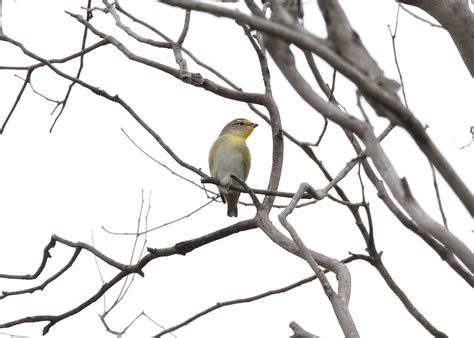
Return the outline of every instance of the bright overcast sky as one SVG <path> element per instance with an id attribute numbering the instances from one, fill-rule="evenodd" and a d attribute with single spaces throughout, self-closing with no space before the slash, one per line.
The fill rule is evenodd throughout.
<path id="1" fill-rule="evenodd" d="M 151 207 L 147 225 L 154 227 L 190 213 L 209 201 L 203 191 L 169 173 L 137 149 L 122 132 L 122 128 L 145 151 L 181 174 L 199 183 L 199 178 L 179 167 L 135 121 L 119 106 L 76 85 L 65 110 L 51 135 L 48 131 L 57 113 L 51 114 L 54 104 L 27 90 L 0 140 L 0 273 L 25 274 L 35 271 L 52 233 L 73 241 L 91 242 L 92 231 L 97 248 L 120 262 L 129 263 L 134 237 L 109 235 L 100 227 L 119 232 L 135 232 L 143 190 L 146 210 L 151 191 Z M 213 243 L 185 256 L 157 259 L 145 268 L 145 278 L 137 277 L 124 301 L 109 315 L 109 326 L 119 331 L 143 310 L 161 326 L 173 325 L 218 302 L 249 296 L 290 284 L 313 274 L 305 262 L 282 251 L 257 229 Z M 207 151 L 225 123 L 240 116 L 261 124 L 248 141 L 253 159 L 248 185 L 265 189 L 271 165 L 271 129 L 242 103 L 228 101 L 203 90 L 184 84 L 164 73 L 129 61 L 110 45 L 86 55 L 82 79 L 126 100 L 182 159 L 207 172 Z M 474 124 L 473 82 L 447 33 L 419 21 L 402 11 L 396 43 L 409 105 L 428 130 L 437 145 L 469 187 L 474 190 L 474 147 L 458 150 L 472 138 L 468 128 Z M 465 337 L 474 331 L 472 318 L 473 290 L 416 236 L 404 229 L 379 201 L 366 179 L 368 197 L 374 214 L 375 238 L 389 271 L 421 312 L 438 328 L 452 337 Z M 338 337 L 342 334 L 331 307 L 319 283 L 315 282 L 286 293 L 248 304 L 221 309 L 176 332 L 177 337 L 286 337 L 292 334 L 287 325 L 293 320 L 309 331 L 323 337 Z M 63 11 L 81 13 L 86 1 L 61 1 L 3 0 L 3 32 L 45 58 L 69 56 L 80 48 L 83 27 Z M 192 12 L 190 31 L 183 45 L 247 91 L 263 91 L 257 58 L 242 30 L 231 21 Z M 374 269 L 363 261 L 349 264 L 353 281 L 350 307 L 361 337 L 429 337 L 428 333 L 411 317 Z M 83 252 L 73 268 L 42 292 L 0 300 L 0 323 L 30 315 L 62 313 L 74 307 L 100 289 L 101 282 L 93 257 Z M 309 247 L 340 260 L 348 256 L 348 252 L 364 253 L 364 243 L 346 208 L 324 201 L 294 213 L 291 219 Z M 341 2 L 353 26 L 388 77 L 398 79 L 387 25 L 394 25 L 397 6 L 393 1 L 345 1 Z M 440 221 L 429 164 L 403 130 L 394 130 L 383 143 L 400 176 L 406 176 L 415 196 L 432 216 Z M 302 140 L 316 142 L 324 120 L 300 99 L 284 80 L 274 64 L 270 62 L 274 95 L 281 112 L 284 128 Z M 236 221 L 226 217 L 226 207 L 214 202 L 191 217 L 149 234 L 146 246 L 160 248 L 228 226 Z M 287 143 L 280 191 L 295 191 L 303 180 L 320 189 L 327 184 L 320 172 L 294 145 Z M 121 1 L 121 5 L 173 38 L 179 36 L 185 12 L 145 0 Z M 97 316 L 103 309 L 101 299 L 84 311 L 55 325 L 47 337 L 109 337 Z M 334 176 L 355 155 L 338 127 L 331 124 L 321 146 L 315 150 Z M 474 249 L 473 220 L 441 179 L 439 183 L 450 230 Z M 120 39 L 133 51 L 175 67 L 172 51 L 144 48 L 116 29 L 110 16 L 96 11 L 92 24 Z M 0 124 L 5 119 L 22 84 L 22 71 L 0 71 Z M 44 68 L 33 73 L 32 84 L 38 92 L 55 99 L 61 99 L 69 84 Z M 335 95 L 351 114 L 359 116 L 354 88 L 338 75 Z M 324 37 L 325 25 L 313 0 L 305 2 L 305 27 Z M 0 65 L 28 65 L 34 63 L 12 46 L 0 43 Z M 72 250 L 57 244 L 44 276 L 54 274 L 72 256 Z M 128 337 L 147 336 L 158 333 L 159 327 L 143 318 L 129 330 Z M 356 170 L 342 184 L 354 201 L 361 200 Z M 0 332 L 38 336 L 44 324 L 17 326 Z M 0 279 L 0 291 L 21 289 L 37 284 Z M 239 206 L 239 221 L 254 216 L 254 208 Z M 388 122 L 369 113 L 378 134 Z M 324 77 L 329 83 L 333 71 L 317 59 Z M 77 71 L 76 61 L 60 67 L 72 75 Z M 117 272 L 101 264 L 103 276 L 108 280 Z M 210 75 L 190 61 L 190 70 Z M 120 288 L 114 288 L 107 299 L 109 305 Z M 300 69 L 309 72 L 299 54 Z M 149 32 L 137 28 L 138 33 L 153 37 Z M 98 40 L 90 33 L 88 45 Z M 277 221 L 278 208 L 272 218 Z"/>

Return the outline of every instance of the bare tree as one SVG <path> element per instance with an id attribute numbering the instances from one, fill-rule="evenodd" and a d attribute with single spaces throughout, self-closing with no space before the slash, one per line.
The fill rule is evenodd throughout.
<path id="1" fill-rule="evenodd" d="M 201 181 L 197 183 L 155 159 L 157 164 L 206 193 L 206 202 L 179 218 L 155 227 L 148 226 L 151 196 L 146 204 L 143 192 L 137 228 L 126 234 L 135 236 L 128 263 L 124 263 L 106 254 L 94 245 L 53 235 L 44 248 L 41 263 L 34 273 L 20 274 L 1 273 L 0 279 L 21 280 L 36 280 L 44 275 L 47 264 L 52 259 L 51 250 L 57 245 L 73 248 L 72 256 L 61 269 L 33 287 L 11 291 L 2 290 L 1 299 L 54 287 L 54 282 L 76 264 L 77 258 L 87 252 L 95 258 L 103 285 L 79 304 L 58 315 L 35 314 L 0 323 L 0 328 L 9 328 L 28 323 L 45 323 L 42 334 L 47 334 L 54 325 L 79 313 L 100 299 L 105 299 L 114 286 L 121 287 L 119 294 L 99 315 L 106 331 L 120 337 L 141 318 L 146 318 L 157 325 L 156 337 L 171 333 L 220 308 L 253 301 L 288 291 L 317 279 L 331 305 L 344 337 L 360 337 L 357 322 L 349 306 L 352 284 L 348 263 L 358 260 L 370 263 L 412 317 L 433 336 L 446 337 L 450 332 L 443 332 L 422 313 L 397 282 L 382 258 L 382 252 L 376 245 L 370 198 L 365 188 L 368 179 L 376 194 L 402 226 L 416 235 L 446 263 L 451 272 L 473 288 L 474 284 L 474 254 L 468 246 L 448 229 L 437 181 L 438 172 L 460 201 L 461 207 L 474 217 L 474 197 L 468 186 L 455 171 L 454 166 L 440 151 L 415 112 L 409 108 L 405 93 L 401 68 L 397 80 L 388 78 L 364 44 L 337 0 L 317 0 L 327 28 L 327 39 L 315 35 L 304 20 L 304 1 L 295 0 L 245 1 L 246 12 L 222 5 L 195 1 L 165 0 L 155 5 L 181 8 L 185 14 L 181 32 L 175 40 L 150 23 L 132 14 L 117 1 L 104 0 L 99 5 L 87 0 L 81 14 L 69 12 L 65 13 L 83 28 L 79 51 L 61 58 L 49 59 L 34 52 L 20 42 L 3 33 L 1 23 L 2 12 L 0 3 L 0 41 L 18 48 L 21 53 L 34 61 L 27 66 L 0 66 L 0 70 L 24 71 L 22 86 L 0 129 L 0 134 L 9 128 L 9 123 L 27 88 L 55 105 L 53 113 L 58 109 L 50 130 L 60 128 L 61 117 L 75 89 L 81 86 L 90 93 L 120 106 L 137 122 L 143 132 L 151 136 L 179 167 Z M 255 210 L 254 216 L 213 232 L 166 247 L 147 247 L 147 233 L 191 216 L 219 198 L 211 186 L 221 184 L 196 165 L 188 162 L 158 133 L 127 100 L 83 78 L 82 74 L 88 55 L 106 47 L 114 49 L 133 62 L 143 65 L 156 72 L 166 74 L 185 84 L 202 89 L 227 100 L 243 102 L 271 128 L 272 163 L 266 189 L 256 189 L 234 176 L 235 183 L 229 188 L 250 195 L 252 204 L 242 203 Z M 174 255 L 186 255 L 192 251 L 240 232 L 261 231 L 276 245 L 307 262 L 312 277 L 256 295 L 216 304 L 171 327 L 162 327 L 159 319 L 153 319 L 142 310 L 120 329 L 113 328 L 108 321 L 108 316 L 131 290 L 136 275 L 144 276 L 150 262 Z M 185 47 L 192 17 L 196 11 L 233 20 L 248 40 L 248 53 L 253 53 L 258 61 L 263 85 L 259 92 L 247 92 Z M 309 239 L 300 235 L 296 222 L 290 220 L 289 215 L 326 199 L 347 208 L 363 240 L 366 254 L 351 253 L 346 257 L 332 257 L 307 244 Z M 380 144 L 393 129 L 404 129 L 431 165 L 436 196 L 444 225 L 422 207 L 421 198 L 412 193 L 407 179 L 398 175 L 387 151 Z M 474 16 L 464 0 L 446 2 L 439 6 L 429 1 L 399 1 L 420 8 L 432 15 L 451 36 L 470 74 L 474 75 Z M 283 124 L 269 70 L 280 71 L 288 83 L 313 111 L 324 118 L 325 123 L 316 143 L 302 141 Z M 323 187 L 302 181 L 294 193 L 279 190 L 285 156 L 284 145 L 288 142 L 294 144 L 328 181 Z M 355 154 L 339 172 L 332 172 L 325 166 L 315 150 L 323 139 L 328 125 L 340 128 Z M 32 84 L 32 73 L 46 67 L 51 73 L 70 82 L 62 99 L 52 99 Z M 344 102 L 335 87 L 336 74 L 341 74 L 355 86 L 362 117 L 344 108 Z M 168 65 L 128 47 L 132 41 L 159 50 L 169 50 L 177 65 Z M 356 166 L 362 201 L 354 201 L 341 184 Z M 375 113 L 386 121 L 386 129 L 377 136 L 364 107 L 367 103 Z M 121 33 L 112 35 L 94 22 L 94 15 L 107 15 Z M 335 71 L 331 81 L 323 77 L 319 69 L 320 58 Z M 317 337 L 292 322 L 293 337 Z M 118 270 L 112 279 L 105 279 L 100 271 L 103 264 Z M 73 76 L 61 66 L 77 58 L 80 63 Z M 397 13 L 397 24 L 391 31 L 395 60 L 398 64 L 395 45 L 398 23 Z M 302 54 L 305 58 L 311 77 L 296 62 Z M 104 227 L 104 231 L 112 235 L 124 235 Z M 204 74 L 191 70 L 195 65 L 202 67 Z M 269 67 L 269 55 L 279 69 Z M 141 151 L 153 158 L 122 130 Z M 274 203 L 277 198 L 288 201 L 283 204 Z M 329 280 L 328 274 L 336 276 L 337 281 Z M 278 215 L 278 225 L 271 215 Z M 403 100 L 398 96 L 401 87 Z M 97 42 L 91 44 L 91 35 Z"/>

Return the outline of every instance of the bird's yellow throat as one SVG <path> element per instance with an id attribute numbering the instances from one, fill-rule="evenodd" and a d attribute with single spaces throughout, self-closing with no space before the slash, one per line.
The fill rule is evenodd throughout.
<path id="1" fill-rule="evenodd" d="M 240 131 L 240 130 L 236 132 L 232 132 L 230 135 L 233 137 L 231 138 L 236 140 L 234 141 L 245 141 L 250 135 L 253 132 L 254 128 L 245 128 L 245 129 Z"/>

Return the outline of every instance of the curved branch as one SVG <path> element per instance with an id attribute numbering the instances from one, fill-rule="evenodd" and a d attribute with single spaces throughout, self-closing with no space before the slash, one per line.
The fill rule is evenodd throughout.
<path id="1" fill-rule="evenodd" d="M 350 280 L 345 283 L 338 279 L 340 284 L 336 293 L 311 253 L 306 246 L 294 228 L 289 222 L 287 218 L 293 211 L 301 197 L 305 192 L 309 192 L 315 199 L 320 199 L 320 191 L 316 191 L 308 183 L 302 183 L 294 197 L 288 206 L 278 217 L 281 223 L 289 233 L 298 247 L 300 254 L 308 263 L 316 274 L 332 306 L 341 327 L 344 333 L 345 337 L 359 337 L 359 335 L 351 314 L 348 308 L 351 287 Z M 345 278 L 350 278 L 348 271 Z"/>
<path id="2" fill-rule="evenodd" d="M 51 239 L 49 243 L 47 244 L 43 250 L 43 257 L 39 267 L 38 268 L 35 273 L 32 274 L 18 275 L 0 274 L 0 278 L 11 279 L 15 279 L 30 280 L 35 279 L 41 274 L 45 267 L 48 259 L 52 257 L 49 251 L 55 246 L 56 242 L 54 239 Z"/>
<path id="3" fill-rule="evenodd" d="M 62 238 L 56 235 L 52 235 L 52 240 L 59 242 L 67 246 L 74 248 L 79 248 L 88 251 L 95 256 L 111 266 L 112 266 L 119 270 L 124 271 L 136 273 L 143 275 L 143 272 L 139 270 L 136 270 L 134 266 L 120 263 L 114 260 L 97 249 L 91 245 L 81 242 L 73 242 Z"/>
<path id="4" fill-rule="evenodd" d="M 44 290 L 44 288 L 59 277 L 71 267 L 74 263 L 81 251 L 81 248 L 76 248 L 73 255 L 66 265 L 59 271 L 55 274 L 49 278 L 47 279 L 41 284 L 37 286 L 21 290 L 15 291 L 2 291 L 2 295 L 0 296 L 0 300 L 10 296 L 28 293 L 32 293 L 39 290 Z"/>

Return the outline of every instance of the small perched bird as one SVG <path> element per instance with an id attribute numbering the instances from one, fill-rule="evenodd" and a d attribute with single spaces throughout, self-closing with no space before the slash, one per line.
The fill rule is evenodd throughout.
<path id="1" fill-rule="evenodd" d="M 253 131 L 258 125 L 246 119 L 239 118 L 232 121 L 223 128 L 219 136 L 212 146 L 209 155 L 209 165 L 212 178 L 218 179 L 223 186 L 229 187 L 233 182 L 231 175 L 238 177 L 244 181 L 248 178 L 251 162 L 250 152 L 246 144 L 246 140 Z M 238 208 L 237 208 L 240 192 L 230 190 L 224 187 L 218 187 L 223 202 L 228 204 L 227 216 L 231 217 L 237 217 L 238 213 Z"/>

